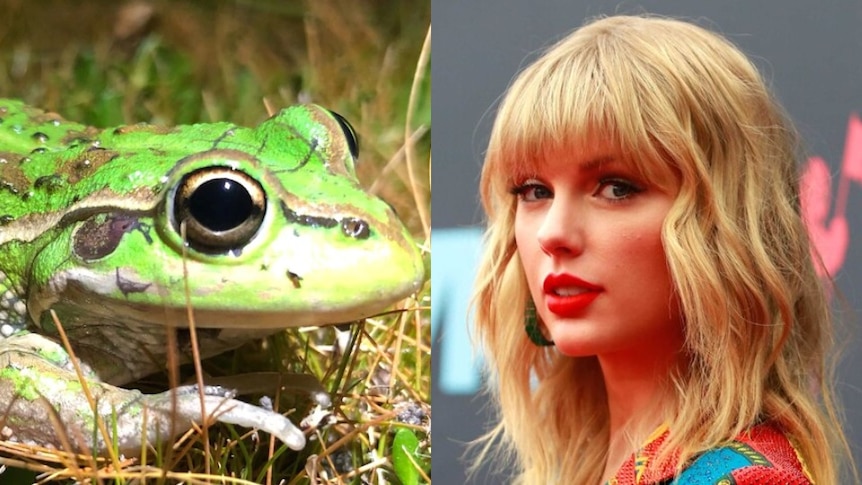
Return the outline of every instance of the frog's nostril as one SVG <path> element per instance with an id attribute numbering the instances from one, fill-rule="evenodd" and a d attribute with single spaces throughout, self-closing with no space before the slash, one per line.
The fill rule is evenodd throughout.
<path id="1" fill-rule="evenodd" d="M 345 235 L 354 239 L 367 239 L 370 235 L 370 229 L 368 223 L 362 219 L 354 218 L 346 218 L 341 221 L 342 231 Z"/>

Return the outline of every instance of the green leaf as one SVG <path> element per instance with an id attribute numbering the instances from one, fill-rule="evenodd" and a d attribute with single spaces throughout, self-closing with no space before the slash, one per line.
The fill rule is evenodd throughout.
<path id="1" fill-rule="evenodd" d="M 400 479 L 403 485 L 418 485 L 419 481 L 419 473 L 414 462 L 418 462 L 418 456 L 417 452 L 419 445 L 419 441 L 413 431 L 407 428 L 399 428 L 396 432 L 394 436 L 392 457 L 393 465 L 396 476 Z"/>

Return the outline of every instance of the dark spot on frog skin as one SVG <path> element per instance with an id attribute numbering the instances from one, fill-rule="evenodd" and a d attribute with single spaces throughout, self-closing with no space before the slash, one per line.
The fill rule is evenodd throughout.
<path id="1" fill-rule="evenodd" d="M 92 142 L 92 138 L 98 136 L 100 130 L 92 127 L 86 127 L 83 131 L 73 130 L 68 131 L 65 137 L 60 140 L 61 145 L 70 146 L 78 144 L 88 144 Z"/>
<path id="2" fill-rule="evenodd" d="M 34 188 L 39 189 L 45 189 L 48 193 L 52 193 L 62 188 L 65 184 L 64 180 L 59 174 L 55 174 L 50 175 L 42 176 L 36 179 L 34 183 Z"/>
<path id="3" fill-rule="evenodd" d="M 31 135 L 32 139 L 38 142 L 43 144 L 48 143 L 49 139 L 48 135 L 42 132 L 36 132 Z"/>
<path id="4" fill-rule="evenodd" d="M 302 277 L 290 271 L 287 271 L 287 276 L 288 278 L 296 289 L 300 289 L 301 285 Z"/>
<path id="5" fill-rule="evenodd" d="M 0 190 L 4 190 L 14 195 L 18 195 L 19 193 L 18 189 L 10 182 L 8 181 L 0 181 Z"/>
<path id="6" fill-rule="evenodd" d="M 120 274 L 120 268 L 116 267 L 116 280 L 117 288 L 122 292 L 124 296 L 128 297 L 129 294 L 134 293 L 141 293 L 147 290 L 151 285 L 151 283 L 143 283 L 123 278 Z"/>
<path id="7" fill-rule="evenodd" d="M 149 225 L 141 223 L 136 217 L 126 214 L 97 214 L 84 221 L 73 235 L 73 250 L 77 256 L 86 261 L 96 260 L 104 257 L 115 251 L 124 235 L 133 231 L 137 231 L 141 233 L 149 245 L 153 243 L 152 238 L 148 232 L 152 229 Z"/>
<path id="8" fill-rule="evenodd" d="M 37 154 L 44 153 L 48 151 L 47 148 L 43 147 L 38 147 L 31 150 L 30 154 Z"/>
<path id="9" fill-rule="evenodd" d="M 0 215 L 0 226 L 6 225 L 14 221 L 15 217 L 11 215 L 7 214 L 3 215 Z"/>
<path id="10" fill-rule="evenodd" d="M 7 152 L 0 152 L 0 190 L 5 190 L 14 195 L 18 195 L 29 187 L 31 183 L 30 179 L 20 167 L 21 161 L 24 158 L 19 154 Z"/>
<path id="11" fill-rule="evenodd" d="M 82 145 L 87 145 L 92 144 L 93 140 L 92 138 L 84 136 L 76 136 L 74 137 L 68 137 L 63 140 L 65 142 L 65 146 L 72 148 L 76 148 Z"/>

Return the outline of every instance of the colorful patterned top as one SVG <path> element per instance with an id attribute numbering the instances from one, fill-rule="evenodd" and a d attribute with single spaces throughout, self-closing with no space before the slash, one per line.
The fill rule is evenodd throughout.
<path id="1" fill-rule="evenodd" d="M 673 466 L 668 466 L 651 474 L 647 468 L 648 461 L 655 457 L 660 446 L 667 436 L 667 431 L 658 432 L 647 444 L 622 465 L 607 485 L 812 485 L 811 481 L 800 456 L 786 435 L 776 427 L 768 424 L 762 424 L 754 427 L 727 445 L 707 451 L 693 458 L 680 474 L 676 475 Z"/>

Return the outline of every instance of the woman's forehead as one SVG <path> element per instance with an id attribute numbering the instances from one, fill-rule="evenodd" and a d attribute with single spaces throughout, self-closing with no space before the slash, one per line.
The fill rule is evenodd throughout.
<path id="1" fill-rule="evenodd" d="M 653 181 L 661 185 L 676 185 L 678 181 L 678 173 L 672 161 L 654 156 L 652 150 L 645 150 L 634 147 L 624 147 L 607 137 L 598 137 L 576 143 L 560 143 L 553 145 L 536 146 L 533 150 L 518 157 L 506 157 L 503 173 L 508 173 L 510 182 L 517 182 L 544 173 L 549 169 L 556 171 L 565 170 L 584 175 L 593 175 L 609 170 L 622 170 L 635 172 L 640 178 Z"/>

